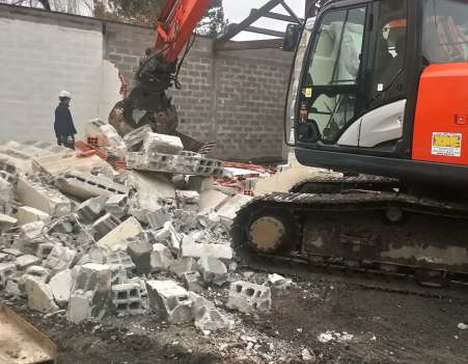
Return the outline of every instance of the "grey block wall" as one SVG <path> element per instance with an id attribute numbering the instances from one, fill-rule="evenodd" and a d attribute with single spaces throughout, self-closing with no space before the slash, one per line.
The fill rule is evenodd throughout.
<path id="1" fill-rule="evenodd" d="M 34 135 L 44 138 L 50 126 L 50 110 L 56 97 L 55 90 L 59 85 L 78 90 L 73 106 L 80 119 L 80 127 L 91 117 L 102 117 L 110 111 L 111 99 L 118 100 L 118 82 L 117 73 L 109 75 L 108 62 L 112 63 L 131 84 L 134 72 L 145 49 L 154 43 L 154 29 L 125 24 L 22 8 L 0 5 L 0 32 L 9 30 L 12 20 L 17 25 L 8 34 L 9 40 L 2 48 L 2 59 L 18 58 L 18 43 L 21 43 L 21 52 L 25 59 L 43 58 L 46 62 L 41 64 L 41 75 L 31 72 L 29 78 L 40 80 L 42 96 L 35 95 L 36 108 L 43 110 L 22 116 L 20 121 L 14 115 L 24 108 L 22 101 L 25 80 L 21 80 L 15 85 L 14 79 L 22 76 L 18 68 L 14 74 L 7 74 L 5 68 L 0 68 L 0 80 L 8 79 L 8 83 L 11 87 L 8 105 L 1 99 L 0 139 L 11 138 L 20 140 L 29 139 Z M 292 54 L 275 49 L 213 52 L 213 40 L 198 37 L 180 73 L 181 90 L 171 90 L 181 121 L 179 130 L 205 142 L 214 141 L 218 144 L 213 156 L 228 160 L 240 160 L 245 161 L 263 159 L 280 160 L 282 155 L 283 133 L 283 110 L 285 101 L 287 81 L 292 61 Z M 47 87 L 49 80 L 57 79 L 57 70 L 70 68 L 70 57 L 80 61 L 74 62 L 73 77 L 67 77 L 67 72 L 62 72 L 52 87 Z M 20 133 L 28 125 L 33 125 L 39 131 L 26 138 Z M 64 50 L 65 55 L 56 59 L 46 56 L 55 48 Z M 16 129 L 6 126 L 7 120 L 15 120 L 23 126 Z M 35 46 L 40 37 L 49 37 L 57 35 L 39 47 Z M 30 61 L 20 61 L 19 68 L 30 68 Z M 47 107 L 41 106 L 41 97 L 48 101 Z M 93 55 L 92 60 L 85 58 L 87 54 Z M 114 78 L 113 82 L 104 82 L 110 78 Z"/>

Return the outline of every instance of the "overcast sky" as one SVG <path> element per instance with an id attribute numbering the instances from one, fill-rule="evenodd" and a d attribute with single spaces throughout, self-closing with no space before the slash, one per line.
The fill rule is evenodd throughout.
<path id="1" fill-rule="evenodd" d="M 248 16 L 252 8 L 259 8 L 269 1 L 267 0 L 223 0 L 223 4 L 226 18 L 228 19 L 230 23 L 239 23 Z M 254 24 L 255 26 L 283 31 L 285 30 L 287 23 L 285 22 L 264 18 L 266 19 L 261 19 Z M 286 2 L 296 13 L 300 17 L 304 16 L 305 0 L 286 0 Z M 235 40 L 243 40 L 260 39 L 265 38 L 264 36 L 252 33 L 243 32 L 233 39 Z M 285 9 L 280 5 L 273 10 L 276 12 L 286 14 Z"/>

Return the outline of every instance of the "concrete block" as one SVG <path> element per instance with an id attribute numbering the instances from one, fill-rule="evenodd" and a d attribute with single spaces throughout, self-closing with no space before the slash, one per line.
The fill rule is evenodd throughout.
<path id="1" fill-rule="evenodd" d="M 170 266 L 169 268 L 170 272 L 171 272 L 177 275 L 177 277 L 181 278 L 184 274 L 184 273 L 194 271 L 198 271 L 199 267 L 197 262 L 194 258 L 190 257 L 186 257 L 184 258 L 177 258 L 179 259 L 173 261 Z"/>
<path id="2" fill-rule="evenodd" d="M 182 278 L 184 285 L 185 288 L 189 291 L 200 293 L 204 291 L 205 290 L 203 286 L 204 285 L 203 280 L 200 273 L 197 271 L 189 271 L 191 272 L 187 272 L 183 273 Z"/>
<path id="3" fill-rule="evenodd" d="M 200 196 L 198 192 L 196 191 L 185 191 L 177 190 L 176 193 L 176 197 L 177 207 L 180 209 L 192 211 L 198 211 L 199 209 Z"/>
<path id="4" fill-rule="evenodd" d="M 153 245 L 153 250 L 151 254 L 151 271 L 154 272 L 168 271 L 169 267 L 173 263 L 174 259 L 170 250 L 166 246 L 162 244 L 157 243 Z"/>
<path id="5" fill-rule="evenodd" d="M 86 224 L 90 224 L 96 221 L 100 217 L 104 214 L 104 209 L 107 198 L 106 196 L 99 196 L 87 200 L 80 204 L 76 212 L 81 222 Z"/>
<path id="6" fill-rule="evenodd" d="M 99 240 L 105 236 L 119 226 L 121 222 L 118 218 L 107 212 L 106 214 L 99 218 L 94 222 L 92 226 L 93 236 L 96 240 Z"/>
<path id="7" fill-rule="evenodd" d="M 149 125 L 145 125 L 141 127 L 134 130 L 127 134 L 123 137 L 123 140 L 126 145 L 128 150 L 131 151 L 137 151 L 141 148 L 143 144 L 143 140 L 145 137 L 147 133 L 151 133 L 152 131 L 151 127 Z"/>
<path id="8" fill-rule="evenodd" d="M 105 265 L 89 263 L 80 267 L 77 274 L 72 290 L 68 307 L 67 316 L 70 321 L 77 323 L 87 319 L 95 319 L 99 320 L 111 311 L 112 305 L 111 287 L 112 273 L 109 265 Z"/>
<path id="9" fill-rule="evenodd" d="M 0 212 L 7 215 L 11 214 L 13 210 L 14 190 L 13 184 L 6 179 L 10 177 L 8 175 L 5 171 L 5 173 L 0 173 Z"/>
<path id="10" fill-rule="evenodd" d="M 0 213 L 0 231 L 4 231 L 7 230 L 17 224 L 17 219 L 11 216 L 3 214 Z"/>
<path id="11" fill-rule="evenodd" d="M 163 228 L 165 223 L 169 222 L 171 221 L 171 217 L 167 210 L 163 208 L 157 209 L 159 210 L 148 212 L 146 215 L 146 219 L 152 229 L 158 230 Z"/>
<path id="12" fill-rule="evenodd" d="M 128 196 L 123 194 L 117 194 L 110 196 L 105 205 L 105 210 L 115 216 L 119 218 L 119 219 L 124 217 L 127 216 L 128 212 Z"/>
<path id="13" fill-rule="evenodd" d="M 36 221 L 25 224 L 20 227 L 21 237 L 23 239 L 28 240 L 32 240 L 38 238 L 42 235 L 44 231 L 45 223 L 42 221 Z"/>
<path id="14" fill-rule="evenodd" d="M 128 253 L 124 251 L 115 251 L 108 255 L 107 260 L 107 264 L 111 265 L 113 272 L 115 269 L 124 270 L 129 274 L 132 273 L 136 270 L 136 266 Z"/>
<path id="15" fill-rule="evenodd" d="M 12 248 L 7 248 L 2 250 L 3 253 L 13 257 L 17 257 L 23 255 L 23 254 L 20 250 Z"/>
<path id="16" fill-rule="evenodd" d="M 132 238 L 136 238 L 136 237 L 144 232 L 143 228 L 140 224 L 134 217 L 130 217 L 98 241 L 97 244 L 101 248 L 112 251 L 119 250 L 123 247 L 118 245 L 120 243 Z"/>
<path id="17" fill-rule="evenodd" d="M 268 312 L 271 308 L 271 291 L 269 287 L 258 285 L 244 281 L 231 282 L 227 307 L 229 308 L 237 310 L 244 313 L 251 313 L 256 311 L 263 312 Z"/>
<path id="18" fill-rule="evenodd" d="M 195 321 L 195 325 L 199 330 L 204 331 L 208 331 L 212 332 L 232 327 L 232 323 L 216 308 L 214 304 L 203 297 L 193 292 L 189 292 L 189 297 L 192 302 L 192 314 Z"/>
<path id="19" fill-rule="evenodd" d="M 174 226 L 173 227 L 172 221 L 167 221 L 164 225 L 162 229 L 152 233 L 153 237 L 156 242 L 162 243 L 166 245 L 177 255 L 180 249 L 182 239 L 182 235 L 178 233 Z"/>
<path id="20" fill-rule="evenodd" d="M 179 323 L 192 320 L 192 316 L 191 309 L 192 303 L 189 298 L 188 292 L 174 281 L 168 280 L 151 280 L 146 282 L 149 300 L 150 309 L 155 312 L 159 313 L 163 319 L 171 323 Z"/>
<path id="21" fill-rule="evenodd" d="M 43 263 L 43 266 L 49 269 L 54 273 L 67 269 L 71 268 L 75 260 L 77 253 L 76 251 L 70 248 L 66 247 L 56 244 L 51 251 Z"/>
<path id="22" fill-rule="evenodd" d="M 60 307 L 64 307 L 69 301 L 73 284 L 73 277 L 71 269 L 66 269 L 66 270 L 59 272 L 52 277 L 49 283 L 49 286 L 56 302 Z"/>
<path id="23" fill-rule="evenodd" d="M 143 153 L 155 153 L 172 154 L 176 155 L 180 153 L 183 149 L 183 145 L 181 140 L 179 137 L 170 135 L 163 134 L 159 134 L 150 132 L 146 134 L 143 140 Z"/>
<path id="24" fill-rule="evenodd" d="M 29 267 L 39 264 L 40 260 L 39 258 L 33 255 L 23 255 L 21 256 L 16 258 L 15 263 L 16 266 L 18 270 L 22 270 L 23 271 L 27 269 Z"/>
<path id="25" fill-rule="evenodd" d="M 152 270 L 152 260 L 153 246 L 145 241 L 140 240 L 133 242 L 129 243 L 127 248 L 127 252 L 132 259 L 136 267 L 136 271 L 140 274 L 150 273 Z"/>
<path id="26" fill-rule="evenodd" d="M 252 200 L 252 196 L 240 195 L 236 195 L 228 200 L 218 208 L 216 210 L 217 213 L 227 224 L 231 224 L 235 217 L 237 213 L 244 205 L 248 203 Z"/>
<path id="27" fill-rule="evenodd" d="M 17 192 L 17 198 L 20 203 L 35 208 L 44 212 L 53 217 L 60 217 L 69 214 L 72 210 L 71 201 L 57 190 L 54 190 L 44 185 L 37 182 L 33 182 L 24 177 L 20 177 L 18 181 Z"/>
<path id="28" fill-rule="evenodd" d="M 18 208 L 16 215 L 17 220 L 18 218 L 18 225 L 22 226 L 23 225 L 39 221 L 46 223 L 50 222 L 51 219 L 49 214 L 38 209 L 31 207 L 27 206 L 23 206 Z"/>
<path id="29" fill-rule="evenodd" d="M 7 262 L 3 262 L 5 263 L 0 263 L 0 288 L 4 288 L 8 280 L 13 276 L 16 271 L 16 265 L 13 263 Z"/>
<path id="30" fill-rule="evenodd" d="M 214 258 L 230 260 L 233 258 L 233 252 L 231 247 L 227 244 L 214 244 L 200 243 L 196 243 L 192 241 L 184 239 L 181 247 L 182 253 L 182 257 L 193 257 L 197 258 L 206 257 L 214 257 Z"/>
<path id="31" fill-rule="evenodd" d="M 54 299 L 52 292 L 50 288 L 47 284 L 40 280 L 36 278 L 32 277 L 27 277 L 25 283 L 25 288 L 28 300 L 28 307 L 32 310 L 37 311 L 43 313 L 51 313 L 56 311 L 60 308 L 55 304 Z"/>
<path id="32" fill-rule="evenodd" d="M 26 275 L 32 276 L 37 278 L 45 282 L 48 280 L 50 274 L 50 270 L 48 270 L 48 269 L 38 265 L 33 265 L 35 266 L 30 266 L 26 269 L 25 274 Z"/>
<path id="33" fill-rule="evenodd" d="M 216 258 L 212 257 L 206 257 L 206 256 L 199 259 L 198 263 L 199 267 L 199 271 L 202 276 L 204 281 L 208 284 L 212 283 L 221 286 L 226 282 L 228 277 L 228 273 L 227 268 L 223 262 Z"/>
<path id="34" fill-rule="evenodd" d="M 88 174 L 71 170 L 56 178 L 55 184 L 61 192 L 84 200 L 99 196 L 105 196 L 109 197 L 115 194 L 126 194 L 127 190 L 125 186 L 114 182 L 112 179 L 102 175 L 96 176 L 89 173 Z"/>
<path id="35" fill-rule="evenodd" d="M 55 244 L 50 242 L 42 242 L 44 243 L 39 243 L 37 250 L 35 254 L 37 256 L 42 260 L 46 259 L 47 257 L 51 252 L 55 246 Z"/>
<path id="36" fill-rule="evenodd" d="M 130 189 L 136 192 L 135 196 L 137 207 L 148 212 L 158 210 L 164 205 L 164 201 L 170 198 L 175 198 L 175 188 L 169 180 L 163 176 L 149 173 L 130 171 L 128 177 L 128 184 Z"/>
<path id="37" fill-rule="evenodd" d="M 278 274 L 274 273 L 275 274 L 269 274 L 268 277 L 268 283 L 272 289 L 272 290 L 281 291 L 288 289 L 292 284 L 292 280 L 284 277 Z"/>
<path id="38" fill-rule="evenodd" d="M 130 315 L 141 314 L 146 312 L 144 301 L 144 299 L 141 294 L 140 283 L 125 283 L 127 284 L 112 285 L 112 300 L 114 312 L 120 315 Z"/>
<path id="39" fill-rule="evenodd" d="M 206 190 L 200 193 L 200 201 L 199 203 L 201 211 L 209 211 L 214 210 L 228 200 L 231 196 L 218 190 L 214 189 Z"/>

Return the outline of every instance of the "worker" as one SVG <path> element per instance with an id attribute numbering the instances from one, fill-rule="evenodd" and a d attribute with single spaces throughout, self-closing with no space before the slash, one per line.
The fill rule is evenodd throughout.
<path id="1" fill-rule="evenodd" d="M 57 140 L 57 145 L 63 145 L 69 148 L 74 149 L 75 139 L 75 135 L 77 132 L 74 125 L 72 116 L 69 108 L 71 100 L 71 93 L 64 90 L 59 93 L 59 104 L 55 110 L 55 119 L 54 128 Z"/>

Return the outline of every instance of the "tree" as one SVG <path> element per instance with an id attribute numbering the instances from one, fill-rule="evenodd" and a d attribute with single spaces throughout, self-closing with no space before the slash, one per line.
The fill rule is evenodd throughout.
<path id="1" fill-rule="evenodd" d="M 202 35 L 208 36 L 214 38 L 223 32 L 228 23 L 225 17 L 222 0 L 213 0 L 212 6 L 208 9 L 207 14 L 201 21 L 197 29 L 198 33 Z"/>

